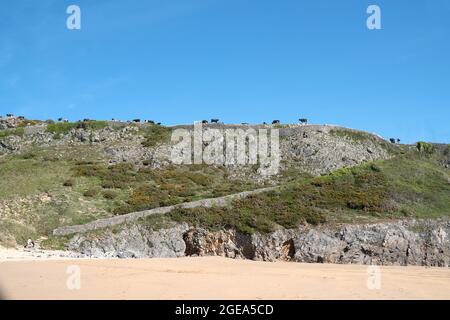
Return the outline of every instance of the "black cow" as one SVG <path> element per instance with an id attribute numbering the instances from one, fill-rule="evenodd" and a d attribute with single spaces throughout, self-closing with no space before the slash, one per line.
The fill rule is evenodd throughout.
<path id="1" fill-rule="evenodd" d="M 60 122 L 64 119 L 62 118 L 58 118 L 57 121 Z"/>
<path id="2" fill-rule="evenodd" d="M 142 121 L 139 119 L 133 119 L 132 122 L 139 123 Z"/>
<path id="3" fill-rule="evenodd" d="M 218 123 L 219 121 L 219 119 L 211 119 L 211 123 Z"/>
<path id="4" fill-rule="evenodd" d="M 206 120 L 202 120 L 202 122 L 200 123 L 204 124 L 208 124 L 208 121 Z"/>
<path id="5" fill-rule="evenodd" d="M 400 143 L 401 141 L 398 137 L 397 139 L 397 143 Z"/>
<path id="6" fill-rule="evenodd" d="M 392 138 L 389 139 L 391 143 L 395 144 L 396 143 L 396 139 Z"/>
<path id="7" fill-rule="evenodd" d="M 280 124 L 280 120 L 274 120 L 273 119 L 272 124 Z"/>
<path id="8" fill-rule="evenodd" d="M 307 122 L 309 121 L 305 118 L 301 118 L 299 119 L 300 123 L 305 124 L 309 123 Z"/>

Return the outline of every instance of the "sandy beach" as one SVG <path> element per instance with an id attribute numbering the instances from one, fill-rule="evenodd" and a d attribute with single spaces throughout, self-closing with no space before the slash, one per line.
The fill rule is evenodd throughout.
<path id="1" fill-rule="evenodd" d="M 25 258 L 13 260 L 0 260 L 0 294 L 3 299 L 450 299 L 450 268 L 401 267 L 380 267 L 379 286 L 374 285 L 373 276 L 367 266 L 351 265 L 309 264 L 282 262 L 275 263 L 228 259 L 217 257 L 188 257 L 182 258 L 128 260 L 130 259 L 47 259 Z"/>

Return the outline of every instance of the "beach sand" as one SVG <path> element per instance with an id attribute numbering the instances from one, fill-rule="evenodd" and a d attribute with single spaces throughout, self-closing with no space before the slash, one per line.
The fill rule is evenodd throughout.
<path id="1" fill-rule="evenodd" d="M 381 267 L 379 276 L 368 269 L 368 266 L 352 265 L 310 264 L 282 262 L 261 262 L 246 260 L 237 260 L 218 257 L 185 257 L 187 258 L 149 259 L 62 259 L 58 260 L 38 259 L 0 260 L 0 296 L 5 299 L 450 299 L 450 268 L 401 267 Z M 77 271 L 81 277 L 77 283 Z"/>

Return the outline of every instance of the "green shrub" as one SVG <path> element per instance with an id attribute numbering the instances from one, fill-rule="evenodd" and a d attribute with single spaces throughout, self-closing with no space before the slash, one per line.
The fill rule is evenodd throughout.
<path id="1" fill-rule="evenodd" d="M 78 122 L 76 126 L 76 127 L 80 129 L 91 130 L 100 130 L 107 127 L 108 126 L 108 122 L 107 121 L 89 120 L 91 121 L 86 121 Z"/>
<path id="2" fill-rule="evenodd" d="M 116 206 L 112 209 L 112 213 L 115 215 L 119 215 L 126 214 L 132 212 L 133 212 L 133 210 L 132 206 L 126 203 L 122 203 L 120 204 L 116 204 Z"/>
<path id="3" fill-rule="evenodd" d="M 107 190 L 103 191 L 103 196 L 105 199 L 109 199 L 111 200 L 116 198 L 117 196 L 117 192 L 110 190 Z"/>
<path id="4" fill-rule="evenodd" d="M 346 129 L 334 129 L 330 131 L 330 134 L 338 137 L 345 138 L 352 140 L 356 142 L 363 142 L 369 140 L 373 140 L 373 136 L 365 132 L 358 131 Z"/>
<path id="5" fill-rule="evenodd" d="M 141 144 L 145 147 L 151 147 L 155 146 L 160 143 L 166 143 L 170 141 L 171 129 L 163 126 L 155 125 L 147 125 L 142 129 L 144 132 L 144 140 Z"/>
<path id="6" fill-rule="evenodd" d="M 70 130 L 75 128 L 89 130 L 87 129 L 94 130 L 99 130 L 104 128 L 108 126 L 108 122 L 104 121 L 99 121 L 91 120 L 89 121 L 68 122 L 48 123 L 46 131 L 55 134 L 54 137 L 56 139 L 60 139 L 62 134 L 63 135 L 67 134 Z"/>
<path id="7" fill-rule="evenodd" d="M 429 155 L 433 154 L 435 150 L 435 148 L 433 144 L 425 142 L 418 142 L 417 141 L 416 146 L 419 152 Z"/>
<path id="8" fill-rule="evenodd" d="M 450 145 L 449 145 L 445 148 L 444 153 L 445 154 L 443 155 L 448 156 L 450 155 Z"/>
<path id="9" fill-rule="evenodd" d="M 28 160 L 29 159 L 34 159 L 36 156 L 36 154 L 32 152 L 27 152 L 23 154 L 22 153 L 21 158 Z"/>
<path id="10" fill-rule="evenodd" d="M 373 163 L 371 164 L 370 165 L 370 169 L 375 172 L 381 172 L 381 169 L 377 164 Z"/>
<path id="11" fill-rule="evenodd" d="M 75 173 L 75 176 L 96 177 L 102 177 L 102 175 L 104 175 L 107 170 L 106 166 L 105 166 L 101 164 L 85 163 L 82 162 L 78 164 L 77 163 L 74 169 Z"/>
<path id="12" fill-rule="evenodd" d="M 63 186 L 67 187 L 71 187 L 75 185 L 75 181 L 73 179 L 69 179 L 63 182 Z"/>
<path id="13" fill-rule="evenodd" d="M 76 128 L 77 124 L 78 123 L 64 122 L 60 122 L 56 123 L 48 123 L 47 126 L 46 131 L 54 134 L 61 135 L 67 134 L 71 129 Z"/>
<path id="14" fill-rule="evenodd" d="M 99 189 L 97 188 L 93 187 L 91 188 L 90 188 L 83 193 L 84 196 L 87 197 L 94 197 L 99 193 Z"/>
<path id="15" fill-rule="evenodd" d="M 107 170 L 102 171 L 100 177 L 103 180 L 102 185 L 105 189 L 107 187 L 110 188 L 125 188 L 133 184 L 136 180 L 136 173 L 132 165 L 128 163 L 122 163 L 114 165 L 108 167 Z"/>
<path id="16" fill-rule="evenodd" d="M 20 137 L 24 135 L 24 128 L 16 128 L 12 129 L 8 129 L 0 130 L 0 139 L 3 138 L 10 136 L 20 136 Z"/>
<path id="17" fill-rule="evenodd" d="M 321 212 L 311 206 L 306 206 L 299 200 L 289 196 L 285 197 L 281 194 L 268 194 L 254 195 L 247 198 L 233 201 L 232 207 L 220 207 L 206 208 L 202 207 L 189 209 L 178 208 L 169 213 L 170 218 L 177 222 L 185 221 L 192 225 L 204 227 L 215 230 L 230 227 L 235 228 L 241 232 L 249 234 L 256 232 L 260 232 L 265 233 L 274 231 L 278 226 L 282 226 L 286 228 L 294 228 L 301 224 L 309 223 L 315 225 L 326 222 L 326 218 Z"/>
<path id="18" fill-rule="evenodd" d="M 227 226 L 231 226 L 245 233 L 262 232 L 271 232 L 279 226 L 287 228 L 295 228 L 299 225 L 306 224 L 318 225 L 327 222 L 327 212 L 337 212 L 354 211 L 361 215 L 366 213 L 370 215 L 377 212 L 391 212 L 394 208 L 389 207 L 389 190 L 388 181 L 380 166 L 372 164 L 350 169 L 343 169 L 327 176 L 312 178 L 304 178 L 277 192 L 269 192 L 250 196 L 246 198 L 233 201 L 229 208 L 212 208 L 178 209 L 168 215 L 176 221 L 185 221 L 191 224 L 206 227 L 212 229 L 219 229 Z"/>
<path id="19" fill-rule="evenodd" d="M 411 217 L 413 215 L 411 211 L 412 210 L 410 210 L 406 208 L 402 208 L 400 211 L 401 214 L 406 217 Z"/>
<path id="20" fill-rule="evenodd" d="M 124 188 L 129 186 L 136 181 L 136 173 L 132 165 L 127 163 L 122 163 L 114 165 L 108 167 L 108 166 L 102 164 L 86 163 L 80 163 L 74 168 L 75 176 L 97 177 L 97 178 L 101 179 L 103 188 Z"/>
<path id="21" fill-rule="evenodd" d="M 109 180 L 105 181 L 103 181 L 101 185 L 103 187 L 101 188 L 108 189 L 112 189 L 116 187 L 116 185 L 113 181 Z"/>
<path id="22" fill-rule="evenodd" d="M 186 173 L 186 175 L 190 180 L 199 185 L 206 186 L 211 184 L 212 180 L 212 178 L 208 176 L 201 173 L 194 173 L 188 172 L 190 173 Z"/>
<path id="23" fill-rule="evenodd" d="M 144 185 L 135 189 L 130 196 L 127 202 L 131 207 L 130 209 L 133 211 L 137 211 L 155 208 L 165 206 L 171 204 L 169 200 L 169 196 L 167 192 L 163 191 L 158 188 L 154 186 L 148 185 Z"/>
<path id="24" fill-rule="evenodd" d="M 38 124 L 41 122 L 37 120 L 24 120 L 20 122 L 17 126 L 20 127 L 24 127 Z"/>

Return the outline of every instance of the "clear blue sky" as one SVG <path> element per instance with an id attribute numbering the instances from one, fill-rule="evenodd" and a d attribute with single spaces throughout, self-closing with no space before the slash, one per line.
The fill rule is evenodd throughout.
<path id="1" fill-rule="evenodd" d="M 283 122 L 296 122 L 299 117 L 306 117 L 313 123 L 337 124 L 378 133 L 385 137 L 400 137 L 405 143 L 423 140 L 450 143 L 450 0 L 371 0 L 148 0 L 4 0 L 0 10 L 0 115 L 9 112 L 39 119 L 64 117 L 74 120 L 82 118 L 153 119 L 167 124 L 188 123 L 201 119 L 218 118 L 228 123 L 239 122 L 259 123 L 279 118 Z M 382 11 L 382 30 L 372 32 L 366 28 L 366 9 L 369 4 L 378 4 Z M 66 7 L 71 4 L 80 5 L 82 15 L 82 30 L 72 32 L 66 28 Z"/>

